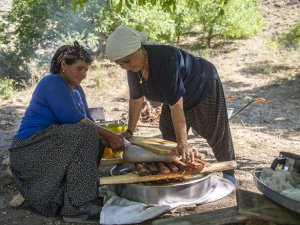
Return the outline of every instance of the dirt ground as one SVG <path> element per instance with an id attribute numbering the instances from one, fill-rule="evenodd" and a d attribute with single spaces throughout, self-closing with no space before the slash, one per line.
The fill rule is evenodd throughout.
<path id="1" fill-rule="evenodd" d="M 300 5 L 299 0 L 264 0 L 261 4 L 266 23 L 263 33 L 248 40 L 237 40 L 226 43 L 213 50 L 209 58 L 217 67 L 223 83 L 226 95 L 235 95 L 235 100 L 228 101 L 228 107 L 233 107 L 236 111 L 242 107 L 251 100 L 257 98 L 266 98 L 266 103 L 255 103 L 230 122 L 235 148 L 238 165 L 236 173 L 240 189 L 258 192 L 253 181 L 252 171 L 256 168 L 269 166 L 280 151 L 289 151 L 300 154 L 300 68 L 299 53 L 289 50 L 278 49 L 271 43 L 271 38 L 276 38 L 279 33 L 293 25 L 299 17 Z M 18 93 L 11 99 L 0 102 L 0 159 L 2 163 L 0 173 L 0 224 L 22 224 L 26 225 L 51 224 L 67 224 L 60 218 L 47 218 L 39 215 L 31 209 L 26 203 L 16 209 L 8 207 L 9 202 L 17 191 L 10 177 L 6 171 L 8 152 L 8 148 L 13 136 L 18 128 L 25 109 L 29 102 L 33 88 L 28 90 Z M 106 120 L 127 119 L 128 88 L 124 71 L 109 62 L 104 62 L 93 68 L 88 78 L 83 84 L 90 107 L 104 106 Z M 198 206 L 194 205 L 186 207 L 179 207 L 159 217 L 159 218 L 183 216 L 237 205 L 236 204 L 235 192 L 223 199 L 212 203 Z M 160 136 L 155 112 L 152 108 L 152 121 L 147 123 L 140 121 L 136 134 L 146 136 Z M 202 150 L 208 150 L 208 158 L 213 159 L 212 152 L 204 140 L 190 132 L 189 137 L 190 144 Z M 193 44 L 194 39 L 190 39 L 180 44 L 188 50 Z M 140 224 L 150 224 L 151 220 Z M 102 77 L 100 84 L 96 82 Z"/>

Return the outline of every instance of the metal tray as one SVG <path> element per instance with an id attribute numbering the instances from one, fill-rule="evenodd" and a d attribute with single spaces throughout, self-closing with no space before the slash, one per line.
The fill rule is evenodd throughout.
<path id="1" fill-rule="evenodd" d="M 180 202 L 190 202 L 194 201 L 207 194 L 211 181 L 212 173 L 208 173 L 210 174 L 203 175 L 203 177 L 192 180 L 182 182 L 167 184 L 154 184 L 150 183 L 146 184 L 118 184 L 114 185 L 117 194 L 120 196 L 132 201 L 143 202 L 147 204 L 159 205 L 170 204 Z M 126 173 L 134 171 L 134 166 L 127 165 L 121 165 L 111 168 L 111 176 L 126 174 Z"/>
<path id="2" fill-rule="evenodd" d="M 257 187 L 263 194 L 271 200 L 278 204 L 295 212 L 300 214 L 300 201 L 297 201 L 293 199 L 287 197 L 272 189 L 266 185 L 260 180 L 260 176 L 262 168 L 258 168 L 253 172 L 254 180 Z"/>

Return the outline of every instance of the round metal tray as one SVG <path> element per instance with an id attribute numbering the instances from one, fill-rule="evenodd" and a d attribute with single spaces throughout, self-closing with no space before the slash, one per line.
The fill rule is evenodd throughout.
<path id="1" fill-rule="evenodd" d="M 257 168 L 259 169 L 255 169 L 255 170 L 253 173 L 254 180 L 257 187 L 264 195 L 276 203 L 297 213 L 300 213 L 300 201 L 297 201 L 293 199 L 287 197 L 272 189 L 266 185 L 260 180 L 260 176 L 262 168 Z"/>
<path id="2" fill-rule="evenodd" d="M 187 181 L 182 181 L 174 182 L 167 184 L 148 183 L 146 184 L 120 184 L 114 185 L 118 195 L 132 201 L 141 202 L 148 204 L 158 205 L 169 204 L 180 202 L 191 202 L 204 196 L 207 192 L 211 182 L 211 177 L 212 173 L 203 175 L 203 177 Z M 112 176 L 134 171 L 134 166 L 130 166 L 126 165 L 122 166 L 113 167 L 111 171 Z"/>

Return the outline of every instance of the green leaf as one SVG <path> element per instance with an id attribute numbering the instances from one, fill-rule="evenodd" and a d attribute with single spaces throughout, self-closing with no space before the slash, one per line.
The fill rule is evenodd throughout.
<path id="1" fill-rule="evenodd" d="M 119 2 L 116 7 L 116 11 L 119 12 L 122 10 L 123 0 L 119 0 Z"/>
<path id="2" fill-rule="evenodd" d="M 77 9 L 77 4 L 75 2 L 73 5 L 73 12 L 75 13 Z"/>
<path id="3" fill-rule="evenodd" d="M 138 5 L 143 6 L 144 6 L 146 2 L 144 1 L 146 0 L 138 0 Z"/>
<path id="4" fill-rule="evenodd" d="M 154 5 L 156 5 L 156 0 L 151 0 L 151 4 Z"/>
<path id="5" fill-rule="evenodd" d="M 80 8 L 83 9 L 84 7 L 84 2 L 83 1 L 79 1 Z"/>
<path id="6" fill-rule="evenodd" d="M 129 0 L 125 0 L 125 3 L 128 8 L 131 9 L 131 2 L 130 4 Z"/>

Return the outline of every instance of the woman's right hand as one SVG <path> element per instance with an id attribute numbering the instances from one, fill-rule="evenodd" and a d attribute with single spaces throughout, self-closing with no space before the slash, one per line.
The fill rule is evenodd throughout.
<path id="1" fill-rule="evenodd" d="M 125 149 L 124 141 L 124 137 L 122 135 L 111 133 L 107 141 L 108 141 L 109 147 L 114 151 L 112 152 L 124 151 Z"/>
<path id="2" fill-rule="evenodd" d="M 178 143 L 176 149 L 179 156 L 181 156 L 181 160 L 183 163 L 187 163 L 195 161 L 194 160 L 194 159 L 199 157 L 199 153 L 198 152 L 195 148 L 191 148 L 187 143 Z"/>
<path id="3" fill-rule="evenodd" d="M 99 138 L 103 141 L 105 145 L 109 145 L 106 147 L 110 147 L 114 152 L 123 151 L 125 150 L 124 138 L 122 135 L 118 134 L 116 134 L 108 130 L 107 130 L 96 123 L 87 118 L 83 118 L 80 122 L 82 122 L 86 124 L 89 124 L 95 127 L 97 130 Z"/>

